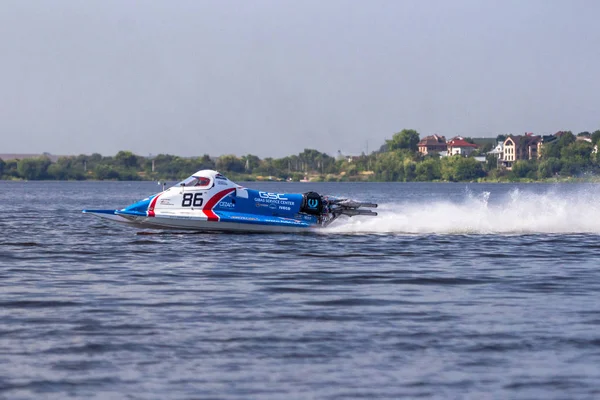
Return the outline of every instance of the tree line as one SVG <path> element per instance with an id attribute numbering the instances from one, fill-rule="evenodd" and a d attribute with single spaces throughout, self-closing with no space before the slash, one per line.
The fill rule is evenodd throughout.
<path id="1" fill-rule="evenodd" d="M 385 142 L 377 151 L 353 157 L 334 157 L 313 149 L 306 149 L 301 153 L 281 158 L 261 158 L 251 154 L 243 156 L 227 155 L 213 158 L 206 154 L 198 157 L 185 157 L 163 154 L 152 157 L 143 157 L 128 151 L 120 151 L 114 156 L 103 156 L 98 154 L 61 157 L 54 163 L 46 156 L 16 160 L 0 160 L 0 178 L 5 179 L 52 180 L 180 180 L 201 169 L 216 169 L 235 180 L 273 179 L 282 180 L 299 180 L 309 176 L 312 181 L 486 181 L 532 181 L 558 177 L 577 177 L 600 172 L 600 157 L 593 147 L 600 144 L 600 129 L 592 133 L 582 132 L 576 135 L 569 131 L 564 131 L 554 140 L 544 144 L 540 158 L 516 161 L 510 170 L 499 167 L 496 156 L 488 155 L 483 163 L 473 156 L 484 155 L 493 147 L 490 142 L 468 157 L 459 156 L 441 157 L 436 153 L 423 156 L 417 151 L 420 135 L 416 130 L 404 129 Z M 496 140 L 502 140 L 507 136 L 499 135 Z M 589 140 L 577 140 L 578 136 Z M 464 139 L 473 142 L 469 137 Z"/>

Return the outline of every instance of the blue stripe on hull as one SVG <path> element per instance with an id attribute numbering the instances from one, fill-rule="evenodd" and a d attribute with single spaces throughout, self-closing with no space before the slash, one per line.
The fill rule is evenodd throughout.
<path id="1" fill-rule="evenodd" d="M 117 210 L 83 210 L 82 213 L 87 213 L 102 214 L 106 214 L 115 215 Z"/>
<path id="2" fill-rule="evenodd" d="M 276 226 L 292 226 L 302 228 L 318 227 L 316 218 L 306 221 L 288 218 L 285 218 L 273 216 L 263 216 L 261 215 L 219 211 L 215 213 L 220 217 L 220 221 L 214 223 L 225 222 L 243 223 Z"/>

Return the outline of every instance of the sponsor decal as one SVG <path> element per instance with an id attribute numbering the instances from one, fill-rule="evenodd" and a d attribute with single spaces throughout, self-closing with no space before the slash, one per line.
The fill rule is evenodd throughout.
<path id="1" fill-rule="evenodd" d="M 278 200 L 267 198 L 256 197 L 255 199 L 254 197 L 254 201 L 258 203 L 270 203 L 284 205 L 294 206 L 296 202 L 284 200 Z"/>
<path id="2" fill-rule="evenodd" d="M 313 209 L 317 209 L 318 205 L 319 204 L 317 199 L 308 199 L 307 203 L 309 208 Z"/>
<path id="3" fill-rule="evenodd" d="M 270 219 L 266 219 L 265 222 L 271 223 L 282 224 L 286 224 L 301 225 L 305 224 L 301 221 L 299 221 L 291 219 L 281 218 L 282 219 L 274 220 Z"/>
<path id="4" fill-rule="evenodd" d="M 313 221 L 313 216 L 302 214 L 295 214 L 295 219 L 300 220 Z"/>
<path id="5" fill-rule="evenodd" d="M 260 197 L 264 199 L 279 200 L 289 200 L 285 197 L 285 194 L 273 193 L 260 191 L 259 194 Z"/>
<path id="6" fill-rule="evenodd" d="M 235 206 L 234 204 L 229 202 L 223 201 L 219 203 L 218 202 L 218 206 L 224 208 L 234 208 Z"/>
<path id="7" fill-rule="evenodd" d="M 268 205 L 269 208 L 273 210 L 277 209 L 277 205 L 274 203 L 272 203 Z"/>
<path id="8" fill-rule="evenodd" d="M 173 205 L 175 204 L 171 202 L 170 199 L 162 199 L 161 201 L 160 199 L 160 204 L 163 205 Z"/>
<path id="9" fill-rule="evenodd" d="M 227 184 L 228 183 L 222 180 L 218 180 L 217 183 L 219 185 L 224 185 L 226 186 Z"/>
<path id="10" fill-rule="evenodd" d="M 242 220 L 254 221 L 258 221 L 258 218 L 242 216 L 238 216 L 234 215 L 229 218 L 233 219 Z"/>
<path id="11" fill-rule="evenodd" d="M 287 206 L 279 206 L 279 208 L 280 210 L 291 211 L 291 207 Z"/>
<path id="12" fill-rule="evenodd" d="M 257 202 L 255 205 L 257 206 L 255 207 L 269 207 L 269 205 L 268 204 L 262 203 Z"/>

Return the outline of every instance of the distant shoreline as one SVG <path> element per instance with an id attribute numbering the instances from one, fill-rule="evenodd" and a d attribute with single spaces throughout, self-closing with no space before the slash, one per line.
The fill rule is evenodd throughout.
<path id="1" fill-rule="evenodd" d="M 379 149 L 370 153 L 353 156 L 338 152 L 336 157 L 311 149 L 306 149 L 301 153 L 280 158 L 261 158 L 250 154 L 239 157 L 234 155 L 185 157 L 164 154 L 148 157 L 139 156 L 129 151 L 120 151 L 114 156 L 105 157 L 99 154 L 71 156 L 13 154 L 0 156 L 0 179 L 8 180 L 105 181 L 179 181 L 202 169 L 218 170 L 234 181 L 357 182 L 443 182 L 518 183 L 600 182 L 600 131 L 573 133 L 569 131 L 559 131 L 553 135 L 541 136 L 530 133 L 523 135 L 500 135 L 496 138 L 465 138 L 458 136 L 448 140 L 440 135 L 421 137 L 416 130 L 404 129 L 385 142 Z"/>
<path id="2" fill-rule="evenodd" d="M 600 176 L 580 178 L 575 177 L 553 178 L 549 178 L 541 180 L 533 180 L 525 178 L 521 179 L 505 180 L 495 180 L 483 178 L 475 181 L 444 181 L 440 180 L 424 181 L 389 181 L 367 180 L 315 180 L 307 182 L 276 180 L 246 179 L 240 179 L 230 178 L 237 183 L 275 183 L 284 184 L 293 183 L 295 184 L 302 183 L 306 185 L 315 184 L 338 183 L 406 183 L 413 184 L 428 183 L 451 184 L 555 184 L 586 183 L 592 184 L 596 184 L 600 183 Z M 30 180 L 19 178 L 11 179 L 0 179 L 0 182 L 12 182 L 16 183 L 35 182 L 45 182 L 52 183 L 67 182 L 71 183 L 82 182 L 101 183 L 105 182 L 122 183 L 147 182 L 163 182 L 161 181 L 147 179 L 129 180 L 107 179 L 103 180 L 93 179 L 84 179 L 80 180 L 70 179 L 59 180 L 53 179 L 36 179 Z M 176 179 L 167 180 L 166 187 L 172 186 L 181 180 Z"/>

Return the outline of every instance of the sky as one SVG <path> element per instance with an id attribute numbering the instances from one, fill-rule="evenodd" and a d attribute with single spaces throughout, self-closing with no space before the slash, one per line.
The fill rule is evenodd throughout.
<path id="1" fill-rule="evenodd" d="M 165 153 L 183 156 L 235 154 L 281 157 L 311 148 L 330 153 L 358 154 L 376 149 L 400 129 L 415 129 L 422 135 L 490 137 L 498 134 L 532 132 L 546 135 L 560 130 L 587 131 L 600 130 L 600 2 L 595 0 L 370 0 L 177 0 L 169 1 L 85 0 L 2 0 L 0 7 L 0 153 L 113 154 L 125 149 L 144 156 Z"/>

